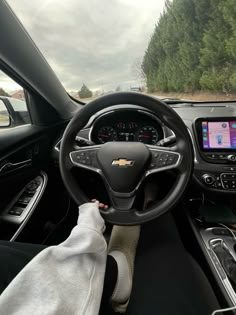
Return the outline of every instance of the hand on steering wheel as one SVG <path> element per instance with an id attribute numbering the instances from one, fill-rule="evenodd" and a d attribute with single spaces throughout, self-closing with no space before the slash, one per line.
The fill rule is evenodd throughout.
<path id="1" fill-rule="evenodd" d="M 100 202 L 96 199 L 92 199 L 91 202 L 96 203 L 97 202 L 100 209 L 108 209 L 108 205 L 105 204 Z"/>

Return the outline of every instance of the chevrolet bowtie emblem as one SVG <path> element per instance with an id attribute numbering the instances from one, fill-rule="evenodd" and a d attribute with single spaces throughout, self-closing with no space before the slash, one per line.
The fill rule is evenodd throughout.
<path id="1" fill-rule="evenodd" d="M 112 165 L 120 167 L 126 167 L 131 166 L 135 163 L 134 162 L 133 160 L 121 159 L 117 159 L 119 160 L 114 160 L 112 161 Z"/>

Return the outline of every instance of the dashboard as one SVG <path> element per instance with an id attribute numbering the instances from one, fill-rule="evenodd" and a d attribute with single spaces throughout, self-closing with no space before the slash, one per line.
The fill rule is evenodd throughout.
<path id="1" fill-rule="evenodd" d="M 206 191 L 211 192 L 234 194 L 236 193 L 236 131 L 236 108 L 235 103 L 224 102 L 222 103 L 210 103 L 192 104 L 176 107 L 175 110 L 183 120 L 188 128 L 192 140 L 194 151 L 194 167 L 193 178 L 198 185 Z"/>
<path id="2" fill-rule="evenodd" d="M 189 132 L 192 141 L 194 152 L 194 163 L 193 180 L 198 186 L 200 191 L 202 190 L 210 192 L 236 194 L 236 108 L 235 103 L 187 103 L 172 105 L 172 107 L 184 122 Z M 101 144 L 111 141 L 127 141 L 131 142 L 138 141 L 148 144 L 162 146 L 168 146 L 175 143 L 175 134 L 161 121 L 160 117 L 156 117 L 153 113 L 140 106 L 126 104 L 128 105 L 118 105 L 107 108 L 97 113 L 91 117 L 84 129 L 79 132 L 76 139 L 77 144 L 80 146 L 95 144 Z M 55 147 L 58 155 L 60 148 L 60 139 Z"/>

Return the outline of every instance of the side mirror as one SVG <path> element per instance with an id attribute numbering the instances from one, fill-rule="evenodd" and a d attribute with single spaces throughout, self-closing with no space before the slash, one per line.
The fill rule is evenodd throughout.
<path id="1" fill-rule="evenodd" d="M 8 110 L 6 106 L 2 100 L 0 100 L 0 128 L 2 127 L 6 127 L 10 126 L 10 116 L 8 112 Z"/>

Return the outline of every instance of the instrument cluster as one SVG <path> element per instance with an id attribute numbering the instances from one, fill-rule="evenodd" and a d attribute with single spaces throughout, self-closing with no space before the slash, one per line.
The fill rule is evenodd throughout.
<path id="1" fill-rule="evenodd" d="M 94 126 L 92 130 L 91 137 L 94 142 L 98 144 L 102 144 L 111 141 L 130 141 L 128 142 L 138 141 L 147 144 L 155 145 L 159 141 L 164 138 L 163 128 L 161 122 L 154 116 L 148 112 L 132 110 L 125 110 L 121 111 L 113 111 L 104 115 L 100 116 L 95 122 Z"/>

